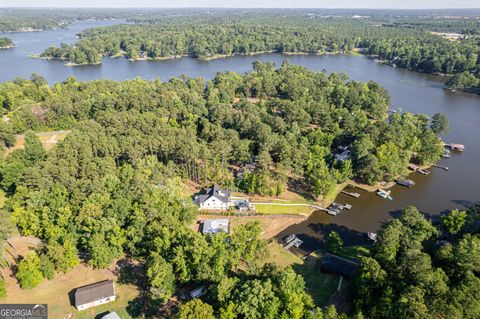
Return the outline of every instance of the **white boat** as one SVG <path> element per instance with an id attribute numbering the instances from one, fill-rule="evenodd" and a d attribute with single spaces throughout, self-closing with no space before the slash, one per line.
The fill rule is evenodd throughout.
<path id="1" fill-rule="evenodd" d="M 371 240 L 375 242 L 377 241 L 377 235 L 376 233 L 368 232 L 367 235 L 367 237 Z"/>
<path id="2" fill-rule="evenodd" d="M 451 154 L 450 150 L 446 149 L 445 149 L 443 154 L 440 156 L 443 158 L 451 158 Z"/>
<path id="3" fill-rule="evenodd" d="M 393 200 L 393 196 L 392 198 L 391 193 L 392 192 L 388 191 L 382 189 L 378 189 L 377 191 L 377 195 L 378 195 L 383 198 L 391 200 Z"/>

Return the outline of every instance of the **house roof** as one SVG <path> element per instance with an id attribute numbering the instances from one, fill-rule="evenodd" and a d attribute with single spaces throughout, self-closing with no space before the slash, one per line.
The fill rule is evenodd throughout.
<path id="1" fill-rule="evenodd" d="M 115 312 L 111 312 L 107 314 L 100 319 L 121 319 L 121 317 Z"/>
<path id="2" fill-rule="evenodd" d="M 205 234 L 216 233 L 220 232 L 229 233 L 229 220 L 227 219 L 213 219 L 209 220 L 205 220 L 203 224 L 202 233 Z"/>
<path id="3" fill-rule="evenodd" d="M 341 275 L 347 276 L 349 277 L 353 275 L 357 269 L 359 265 L 357 262 L 340 257 L 332 254 L 326 253 L 323 257 L 321 266 L 322 270 L 328 271 L 334 273 Z"/>
<path id="4" fill-rule="evenodd" d="M 93 284 L 81 287 L 76 289 L 75 294 L 75 305 L 76 307 L 109 297 L 115 296 L 114 284 L 113 280 L 107 280 L 99 282 Z"/>
<path id="5" fill-rule="evenodd" d="M 224 203 L 228 203 L 230 197 L 231 191 L 229 190 L 222 190 L 219 186 L 215 184 L 212 188 L 203 189 L 196 197 L 196 201 L 200 204 L 204 203 L 206 200 L 213 196 L 219 200 Z"/>

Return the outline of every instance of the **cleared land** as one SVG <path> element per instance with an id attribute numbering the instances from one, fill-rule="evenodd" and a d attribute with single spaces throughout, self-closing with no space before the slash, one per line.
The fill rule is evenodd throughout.
<path id="1" fill-rule="evenodd" d="M 39 137 L 40 141 L 46 150 L 52 149 L 58 142 L 63 140 L 71 132 L 68 130 L 61 130 L 63 131 L 40 132 L 35 134 Z M 10 148 L 7 148 L 4 152 L 5 157 L 14 151 L 18 149 L 24 149 L 25 137 L 24 135 L 16 135 L 16 142 L 14 146 Z"/>
<path id="2" fill-rule="evenodd" d="M 45 278 L 37 288 L 27 290 L 21 289 L 13 273 L 9 268 L 2 271 L 3 275 L 6 279 L 8 296 L 1 303 L 47 303 L 49 308 L 49 318 L 55 319 L 72 318 L 87 319 L 95 318 L 96 315 L 107 311 L 116 311 L 123 319 L 127 319 L 131 318 L 126 309 L 128 303 L 138 295 L 138 289 L 133 285 L 121 285 L 116 282 L 117 300 L 111 303 L 89 309 L 79 312 L 72 306 L 72 296 L 74 289 L 89 284 L 108 279 L 112 279 L 117 280 L 116 269 L 116 263 L 114 263 L 107 269 L 94 269 L 84 264 L 78 265 L 66 274 L 58 273 L 54 279 L 50 281 Z M 33 238 L 22 237 L 18 236 L 10 240 L 16 248 L 14 252 L 12 249 L 9 250 L 15 253 L 15 257 L 24 256 L 30 252 L 35 246 Z"/>
<path id="3" fill-rule="evenodd" d="M 267 215 L 277 214 L 292 215 L 301 215 L 308 216 L 315 208 L 308 204 L 282 203 L 270 202 L 272 203 L 259 203 L 253 202 L 256 208 L 256 212 Z"/>

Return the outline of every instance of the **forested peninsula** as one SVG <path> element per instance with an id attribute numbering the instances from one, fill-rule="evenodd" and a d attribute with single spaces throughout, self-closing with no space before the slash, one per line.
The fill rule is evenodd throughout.
<path id="1" fill-rule="evenodd" d="M 11 39 L 7 37 L 0 37 L 0 49 L 4 49 L 13 48 L 15 46 Z"/>
<path id="2" fill-rule="evenodd" d="M 166 82 L 137 79 L 121 82 L 105 80 L 78 82 L 73 77 L 51 86 L 38 74 L 28 80 L 17 79 L 0 85 L 0 110 L 5 119 L 0 122 L 0 139 L 5 148 L 10 148 L 15 142 L 14 134 L 25 133 L 25 148 L 12 151 L 0 161 L 0 186 L 7 197 L 1 224 L 0 239 L 4 242 L 16 228 L 21 234 L 37 236 L 43 244 L 19 263 L 16 275 L 22 289 L 30 289 L 60 273 L 67 273 L 82 260 L 96 268 L 106 268 L 115 260 L 126 255 L 141 266 L 142 295 L 130 313 L 149 316 L 164 315 L 185 318 L 201 313 L 206 318 L 243 318 L 250 316 L 269 318 L 347 318 L 331 308 L 320 310 L 306 292 L 304 279 L 292 269 L 257 264 L 266 253 L 266 242 L 258 237 L 262 231 L 257 223 L 248 223 L 237 227 L 234 233 L 205 236 L 189 228 L 197 213 L 189 195 L 189 185 L 206 186 L 215 183 L 251 194 L 278 195 L 290 184 L 317 200 L 332 192 L 337 184 L 351 178 L 367 183 L 389 180 L 405 173 L 409 161 L 421 164 L 435 163 L 443 152 L 443 144 L 438 135 L 447 129 L 441 115 L 431 118 L 421 114 L 402 113 L 388 114 L 390 96 L 378 83 L 351 81 L 343 74 L 318 73 L 286 62 L 278 69 L 274 64 L 255 62 L 252 72 L 242 75 L 231 72 L 218 73 L 212 81 L 183 76 Z M 404 216 L 387 224 L 371 254 L 363 256 L 358 291 L 364 292 L 355 299 L 355 312 L 360 319 L 363 313 L 373 318 L 408 318 L 409 314 L 434 307 L 440 313 L 448 306 L 438 302 L 450 294 L 446 286 L 450 277 L 463 292 L 448 309 L 451 314 L 475 312 L 467 307 L 469 292 L 476 287 L 469 264 L 451 273 L 432 268 L 429 246 L 423 246 L 425 241 L 443 237 L 414 208 L 405 210 Z M 453 222 L 444 221 L 455 236 L 449 237 L 453 251 L 469 251 L 476 239 L 452 216 Z M 171 297 L 177 289 L 199 283 L 209 286 L 208 298 L 196 299 L 181 305 L 172 304 Z M 69 130 L 67 137 L 50 151 L 45 151 L 34 131 Z M 351 160 L 339 161 L 333 156 L 340 148 L 351 148 Z M 436 263 L 451 265 L 462 256 L 449 255 L 445 252 Z M 398 279 L 391 287 L 385 278 L 408 276 L 410 285 L 404 287 Z M 415 307 L 409 303 L 398 305 L 406 298 L 416 300 Z M 422 258 L 421 273 L 417 275 L 418 258 Z M 0 279 L 0 293 L 5 293 L 4 282 Z M 396 262 L 404 271 L 396 271 Z"/>
<path id="3" fill-rule="evenodd" d="M 133 60 L 174 58 L 184 56 L 205 59 L 209 59 L 239 54 L 255 54 L 269 52 L 275 52 L 291 54 L 316 54 L 361 53 L 366 54 L 379 61 L 421 72 L 436 74 L 455 74 L 465 72 L 475 75 L 479 72 L 479 24 L 469 21 L 452 23 L 449 30 L 462 30 L 468 34 L 459 35 L 453 40 L 442 33 L 432 31 L 440 30 L 438 24 L 429 20 L 415 19 L 394 23 L 390 23 L 377 19 L 328 18 L 313 16 L 267 14 L 260 16 L 248 15 L 238 15 L 210 16 L 206 15 L 170 17 L 148 17 L 133 19 L 135 23 L 90 29 L 79 33 L 80 41 L 74 44 L 48 48 L 40 56 L 46 58 L 63 59 L 75 64 L 96 64 L 101 62 L 101 56 L 119 57 L 124 56 Z"/>

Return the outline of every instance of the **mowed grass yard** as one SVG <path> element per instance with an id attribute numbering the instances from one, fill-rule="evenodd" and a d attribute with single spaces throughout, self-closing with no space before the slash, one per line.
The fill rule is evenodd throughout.
<path id="1" fill-rule="evenodd" d="M 256 211 L 262 214 L 269 215 L 309 215 L 313 209 L 312 207 L 303 205 L 293 206 L 275 205 L 275 203 L 269 204 L 258 204 L 254 202 L 252 203 L 256 206 Z"/>
<path id="2" fill-rule="evenodd" d="M 262 214 L 269 215 L 302 215 L 307 216 L 315 209 L 309 205 L 316 205 L 314 203 L 297 194 L 290 191 L 287 191 L 279 197 L 262 197 L 256 196 L 251 199 L 256 208 L 256 211 Z"/>
<path id="3" fill-rule="evenodd" d="M 319 255 L 310 255 L 305 260 L 287 250 L 276 242 L 272 242 L 268 245 L 269 257 L 265 259 L 264 263 L 275 263 L 280 266 L 283 267 L 291 266 L 294 270 L 304 278 L 307 292 L 311 295 L 316 305 L 321 307 L 326 305 L 327 302 L 331 295 L 336 291 L 339 279 L 339 276 L 328 273 L 322 272 L 320 268 L 321 256 Z"/>
<path id="4" fill-rule="evenodd" d="M 21 289 L 18 284 L 15 278 L 7 277 L 7 298 L 1 301 L 3 303 L 44 303 L 48 304 L 49 318 L 56 319 L 62 319 L 68 317 L 73 318 L 92 319 L 97 315 L 109 311 L 115 311 L 124 319 L 132 318 L 128 313 L 126 309 L 128 302 L 134 299 L 138 295 L 138 291 L 136 287 L 132 285 L 121 285 L 116 283 L 117 298 L 114 302 L 92 308 L 79 312 L 72 306 L 74 289 L 83 286 L 108 279 L 116 279 L 116 277 L 110 269 L 97 270 L 85 265 L 78 265 L 71 271 L 66 274 L 57 274 L 55 278 L 51 281 L 44 279 L 40 285 L 33 289 Z"/>
<path id="5" fill-rule="evenodd" d="M 0 303 L 43 303 L 48 304 L 49 318 L 53 319 L 76 318 L 93 319 L 96 315 L 109 311 L 115 311 L 124 319 L 131 319 L 126 309 L 130 301 L 136 298 L 139 293 L 136 286 L 132 285 L 123 285 L 116 283 L 117 300 L 111 303 L 89 309 L 79 312 L 73 306 L 73 293 L 76 288 L 91 284 L 97 282 L 110 279 L 117 280 L 116 263 L 114 262 L 106 269 L 96 269 L 84 264 L 80 264 L 67 273 L 57 273 L 53 280 L 44 279 L 35 289 L 21 289 L 10 268 L 2 269 L 2 274 L 6 280 L 7 292 L 7 298 L 0 300 Z M 16 236 L 9 239 L 16 249 L 7 249 L 16 256 L 25 256 L 33 250 L 36 246 L 34 237 L 26 237 Z"/>

